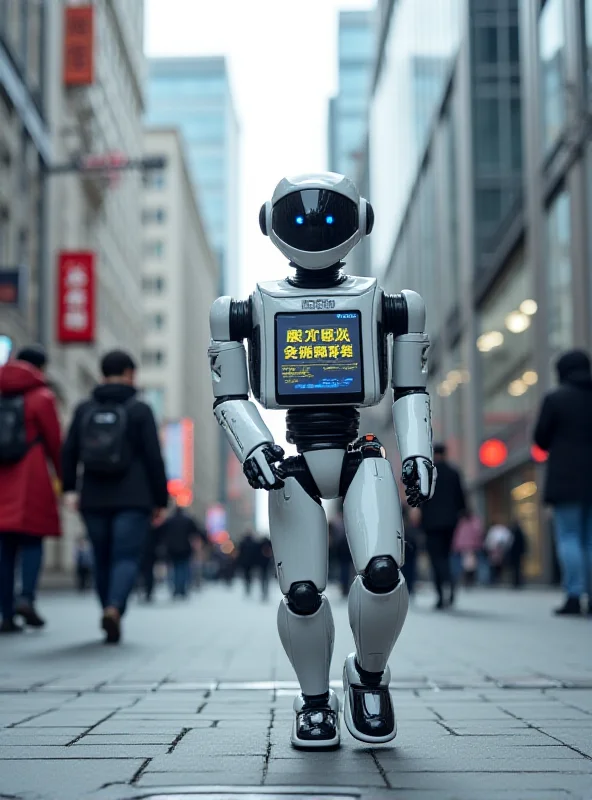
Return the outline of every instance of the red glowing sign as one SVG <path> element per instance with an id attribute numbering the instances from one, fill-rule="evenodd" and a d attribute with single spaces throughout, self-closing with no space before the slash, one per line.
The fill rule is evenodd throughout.
<path id="1" fill-rule="evenodd" d="M 489 439 L 484 442 L 479 449 L 479 459 L 482 464 L 489 468 L 493 468 L 501 466 L 506 460 L 508 455 L 508 449 L 504 442 L 498 439 Z"/>
<path id="2" fill-rule="evenodd" d="M 533 460 L 538 463 L 543 463 L 547 461 L 549 455 L 548 452 L 539 447 L 536 444 L 531 447 L 530 453 Z"/>
<path id="3" fill-rule="evenodd" d="M 95 338 L 95 252 L 60 252 L 58 266 L 58 299 L 57 334 L 59 343 L 93 343 Z"/>

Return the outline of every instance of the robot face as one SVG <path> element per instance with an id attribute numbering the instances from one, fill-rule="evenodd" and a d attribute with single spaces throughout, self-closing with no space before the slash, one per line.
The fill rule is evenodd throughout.
<path id="1" fill-rule="evenodd" d="M 357 204 L 340 193 L 325 189 L 305 189 L 288 194 L 282 198 L 272 208 L 272 229 L 278 238 L 296 250 L 314 253 L 331 250 L 338 247 L 346 242 L 357 233 L 359 226 L 359 214 Z"/>

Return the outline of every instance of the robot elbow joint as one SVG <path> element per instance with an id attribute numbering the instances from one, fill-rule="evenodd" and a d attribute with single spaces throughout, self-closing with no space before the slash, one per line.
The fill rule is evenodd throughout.
<path id="1" fill-rule="evenodd" d="M 292 584 L 287 594 L 288 606 L 293 613 L 304 616 L 313 614 L 321 607 L 322 597 L 314 583 L 310 581 L 300 581 Z"/>
<path id="2" fill-rule="evenodd" d="M 363 576 L 363 582 L 366 589 L 375 594 L 385 594 L 394 590 L 400 582 L 400 571 L 393 557 L 388 556 L 377 556 L 370 560 Z"/>

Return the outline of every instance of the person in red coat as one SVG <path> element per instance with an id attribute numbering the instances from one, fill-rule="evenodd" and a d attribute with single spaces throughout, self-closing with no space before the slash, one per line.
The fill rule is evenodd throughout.
<path id="1" fill-rule="evenodd" d="M 43 537 L 62 535 L 54 478 L 61 480 L 61 434 L 55 396 L 48 386 L 43 372 L 47 359 L 42 348 L 36 346 L 22 349 L 15 358 L 0 368 L 0 398 L 23 397 L 26 437 L 28 445 L 24 456 L 15 462 L 4 463 L 0 460 L 0 611 L 2 615 L 1 633 L 17 632 L 23 629 L 15 622 L 14 579 L 18 553 Z M 48 462 L 53 466 L 53 477 Z M 26 620 L 28 616 L 20 611 Z"/>

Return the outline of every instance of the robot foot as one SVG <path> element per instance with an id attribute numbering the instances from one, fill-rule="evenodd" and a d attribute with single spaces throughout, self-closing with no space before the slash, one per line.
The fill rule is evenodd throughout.
<path id="1" fill-rule="evenodd" d="M 376 681 L 364 680 L 358 670 L 355 654 L 350 654 L 345 661 L 343 679 L 345 696 L 344 715 L 347 728 L 353 737 L 364 742 L 374 744 L 385 743 L 395 738 L 397 730 L 391 695 L 389 691 L 390 673 L 388 666 L 380 679 Z"/>
<path id="2" fill-rule="evenodd" d="M 339 701 L 334 691 L 330 690 L 326 696 L 310 698 L 300 693 L 295 699 L 293 708 L 295 715 L 291 739 L 292 745 L 299 749 L 336 749 L 340 743 L 340 736 Z"/>

